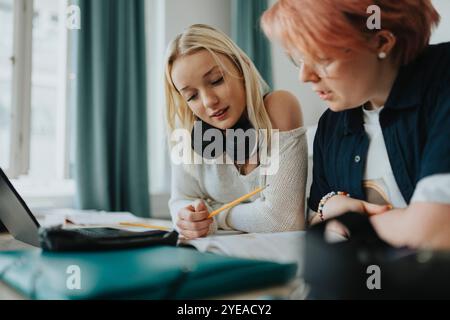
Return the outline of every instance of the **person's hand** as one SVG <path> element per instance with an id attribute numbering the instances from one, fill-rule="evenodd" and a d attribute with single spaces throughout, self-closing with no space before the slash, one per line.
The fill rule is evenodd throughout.
<path id="1" fill-rule="evenodd" d="M 391 205 L 379 205 L 341 195 L 338 195 L 331 198 L 326 202 L 322 211 L 325 220 L 332 220 L 327 223 L 326 231 L 336 233 L 346 238 L 350 238 L 350 233 L 348 229 L 343 225 L 336 220 L 333 220 L 333 218 L 348 212 L 352 212 L 364 214 L 370 216 L 372 216 L 383 213 L 392 209 Z"/>
<path id="2" fill-rule="evenodd" d="M 348 239 L 350 237 L 350 233 L 348 229 L 342 224 L 336 220 L 332 220 L 328 222 L 325 228 L 325 232 L 328 233 L 330 232 L 335 233 L 343 237 Z"/>
<path id="3" fill-rule="evenodd" d="M 328 201 L 326 201 L 322 211 L 325 220 L 327 220 L 346 213 L 348 212 L 352 212 L 364 214 L 371 216 L 383 213 L 392 209 L 391 205 L 380 205 L 369 203 L 365 201 L 360 200 L 341 195 L 331 197 Z"/>
<path id="4" fill-rule="evenodd" d="M 213 221 L 213 218 L 208 218 L 209 213 L 207 208 L 203 201 L 200 200 L 193 203 L 193 204 L 181 209 L 178 213 L 178 218 L 177 225 L 181 234 L 188 239 L 193 239 L 206 236 L 208 233 L 210 225 Z"/>

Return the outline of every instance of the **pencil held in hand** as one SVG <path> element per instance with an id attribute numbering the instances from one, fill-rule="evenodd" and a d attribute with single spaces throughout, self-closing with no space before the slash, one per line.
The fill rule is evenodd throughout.
<path id="1" fill-rule="evenodd" d="M 241 197 L 227 204 L 216 210 L 215 210 L 209 214 L 208 219 L 213 217 L 218 214 L 224 210 L 231 208 L 235 206 L 253 196 L 268 187 L 268 184 L 267 186 L 261 187 L 258 188 L 248 194 Z"/>

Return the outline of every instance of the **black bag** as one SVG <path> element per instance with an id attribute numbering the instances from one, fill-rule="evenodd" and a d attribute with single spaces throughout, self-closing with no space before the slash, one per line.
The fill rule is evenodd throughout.
<path id="1" fill-rule="evenodd" d="M 110 228 L 89 228 L 63 229 L 61 226 L 49 228 L 39 228 L 39 237 L 41 248 L 46 251 L 85 251 L 108 250 L 135 248 L 156 245 L 168 245 L 175 246 L 178 239 L 178 234 L 175 230 L 170 232 L 166 231 L 155 230 L 144 232 L 135 232 Z"/>
<path id="2" fill-rule="evenodd" d="M 394 248 L 379 238 L 367 217 L 356 213 L 349 213 L 335 218 L 349 229 L 351 236 L 349 240 L 336 243 L 328 243 L 324 238 L 326 223 L 315 225 L 306 233 L 304 279 L 310 288 L 308 299 L 450 299 L 450 252 L 440 251 L 411 250 L 407 248 Z M 373 281 L 378 275 L 380 281 Z"/>

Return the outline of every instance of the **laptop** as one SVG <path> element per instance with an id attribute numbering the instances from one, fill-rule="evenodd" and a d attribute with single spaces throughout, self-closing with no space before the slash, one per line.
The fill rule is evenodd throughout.
<path id="1" fill-rule="evenodd" d="M 44 234 L 48 234 L 53 228 L 42 228 L 40 231 L 41 226 L 24 201 L 15 189 L 1 168 L 0 169 L 0 220 L 12 236 L 16 239 L 36 247 L 41 247 L 48 250 L 99 249 L 132 248 L 145 245 L 160 244 L 166 244 L 175 245 L 178 237 L 177 233 L 158 230 L 153 230 L 142 232 L 137 232 L 109 227 L 87 227 L 87 228 L 76 226 L 69 231 L 61 232 L 57 230 L 53 232 L 55 242 L 49 242 L 48 236 L 43 246 L 39 236 L 39 231 Z"/>
<path id="2" fill-rule="evenodd" d="M 38 231 L 40 227 L 38 222 L 24 201 L 15 189 L 1 168 L 0 169 L 0 220 L 12 236 L 16 239 L 34 246 L 39 247 Z"/>

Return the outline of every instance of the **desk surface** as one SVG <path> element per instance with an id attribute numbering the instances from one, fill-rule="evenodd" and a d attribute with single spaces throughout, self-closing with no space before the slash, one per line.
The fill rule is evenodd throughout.
<path id="1" fill-rule="evenodd" d="M 212 299 L 239 300 L 254 300 L 268 297 L 283 298 L 287 298 L 291 297 L 296 299 L 301 297 L 291 295 L 298 295 L 298 289 L 303 287 L 300 279 L 296 279 L 283 286 L 272 287 L 265 289 L 251 291 L 232 295 L 215 297 Z M 34 248 L 34 247 L 14 239 L 10 234 L 0 233 L 0 251 L 5 251 L 28 250 Z M 16 291 L 0 281 L 0 300 L 21 300 L 27 299 L 16 292 Z"/>
<path id="2" fill-rule="evenodd" d="M 35 248 L 24 243 L 20 241 L 15 240 L 10 234 L 0 233 L 0 251 L 8 251 L 25 250 Z M 0 281 L 0 300 L 22 300 L 25 298 L 19 294 L 4 283 Z"/>

